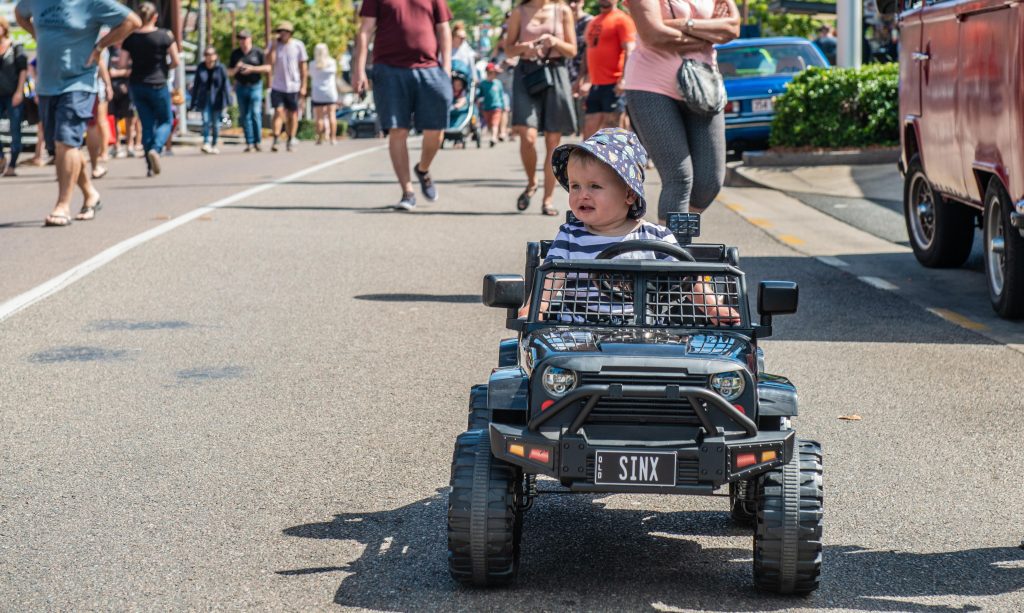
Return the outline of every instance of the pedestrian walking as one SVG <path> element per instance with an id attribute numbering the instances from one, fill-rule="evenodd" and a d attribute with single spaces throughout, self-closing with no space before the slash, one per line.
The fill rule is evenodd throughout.
<path id="1" fill-rule="evenodd" d="M 102 179 L 109 171 L 105 164 L 109 161 L 109 152 L 110 128 L 108 114 L 108 102 L 113 95 L 113 88 L 108 69 L 109 54 L 108 50 L 104 50 L 97 65 L 96 78 L 96 86 L 97 94 L 94 104 L 92 117 L 87 123 L 86 143 L 91 169 L 91 179 Z"/>
<path id="2" fill-rule="evenodd" d="M 544 159 L 544 190 L 541 214 L 555 216 L 559 213 L 551 204 L 557 184 L 551 166 L 551 153 L 558 147 L 563 136 L 573 134 L 576 129 L 576 115 L 566 60 L 576 55 L 575 17 L 570 9 L 558 0 L 526 0 L 511 13 L 506 44 L 508 55 L 522 58 L 515 68 L 512 98 L 512 125 L 520 136 L 520 155 L 527 178 L 527 186 L 517 199 L 516 209 L 524 212 L 529 206 L 538 186 L 536 176 L 538 132 L 543 132 L 546 151 Z"/>
<path id="3" fill-rule="evenodd" d="M 468 41 L 468 34 L 466 26 L 464 22 L 460 20 L 452 23 L 452 63 L 460 62 L 471 69 L 475 67 L 478 55 Z M 472 74 L 473 79 L 476 80 L 477 74 Z"/>
<path id="4" fill-rule="evenodd" d="M 277 37 L 267 52 L 268 62 L 272 69 L 271 92 L 271 104 L 274 110 L 272 151 L 278 151 L 279 138 L 283 133 L 286 137 L 286 151 L 293 151 L 297 131 L 300 102 L 306 96 L 308 73 L 307 63 L 309 60 L 305 45 L 301 40 L 293 38 L 294 27 L 291 22 L 283 21 L 277 25 L 275 32 Z"/>
<path id="5" fill-rule="evenodd" d="M 168 73 L 179 64 L 178 49 L 173 35 L 170 31 L 157 27 L 158 14 L 155 5 L 150 2 L 143 2 L 138 9 L 144 25 L 136 32 L 127 37 L 122 45 L 122 61 L 130 66 L 129 91 L 141 124 L 143 150 L 147 164 L 147 176 L 159 175 L 161 171 L 161 158 L 166 142 L 170 138 L 173 125 L 173 115 L 171 105 L 171 94 L 168 88 Z"/>
<path id="6" fill-rule="evenodd" d="M 583 59 L 586 55 L 586 45 L 585 30 L 594 16 L 585 11 L 585 0 L 568 0 L 568 5 L 572 11 L 575 21 L 575 29 L 577 40 L 577 55 L 567 61 L 570 80 L 573 84 L 573 94 L 577 119 L 577 135 L 582 134 L 585 114 L 585 94 L 581 94 L 579 90 L 580 81 L 579 80 Z"/>
<path id="7" fill-rule="evenodd" d="M 309 70 L 312 84 L 311 93 L 311 98 L 316 124 L 316 144 L 327 142 L 332 146 L 336 144 L 337 122 L 336 116 L 339 96 L 338 65 L 336 60 L 332 58 L 328 46 L 324 43 L 318 43 L 314 48 L 314 57 Z"/>
<path id="8" fill-rule="evenodd" d="M 623 81 L 624 67 L 635 44 L 636 29 L 632 18 L 618 8 L 616 0 L 599 0 L 598 5 L 600 13 L 591 20 L 585 32 L 586 52 L 582 65 L 578 90 L 581 96 L 585 98 L 585 117 L 582 135 L 586 139 L 602 128 L 621 127 L 625 104 Z"/>
<path id="9" fill-rule="evenodd" d="M 814 43 L 828 60 L 833 66 L 836 62 L 837 48 L 837 39 L 831 33 L 831 28 L 826 24 L 822 24 L 818 29 L 818 35 L 813 41 Z"/>
<path id="10" fill-rule="evenodd" d="M 262 75 L 271 73 L 271 68 L 267 63 L 264 51 L 254 46 L 250 31 L 244 29 L 238 33 L 239 45 L 232 53 L 229 62 L 229 75 L 235 79 L 235 93 L 239 109 L 239 115 L 246 141 L 245 152 L 261 150 L 263 85 Z"/>
<path id="11" fill-rule="evenodd" d="M 493 63 L 488 63 L 486 67 L 486 78 L 478 85 L 481 113 L 484 125 L 488 130 L 490 147 L 494 147 L 499 136 L 501 117 L 505 105 L 506 95 L 502 82 L 498 78 L 498 67 Z"/>
<path id="12" fill-rule="evenodd" d="M 108 66 L 113 95 L 108 105 L 108 111 L 114 119 L 115 158 L 126 158 L 136 139 L 135 119 L 135 111 L 131 101 L 129 89 L 129 81 L 130 69 L 122 67 L 120 43 L 112 46 L 108 51 L 110 55 Z M 121 127 L 123 123 L 124 129 L 124 145 L 122 145 L 122 136 Z"/>
<path id="13" fill-rule="evenodd" d="M 353 72 L 353 89 L 360 94 L 367 89 L 366 61 L 370 38 L 375 32 L 373 64 L 374 101 L 382 127 L 388 134 L 391 161 L 403 194 L 397 206 L 404 210 L 414 210 L 417 202 L 412 189 L 407 139 L 411 128 L 415 126 L 423 135 L 419 162 L 413 167 L 423 195 L 428 201 L 437 201 L 438 193 L 430 173 L 430 166 L 440 147 L 453 95 L 451 79 L 452 37 L 449 23 L 452 17 L 446 0 L 364 0 L 360 12 L 360 21 Z"/>
<path id="14" fill-rule="evenodd" d="M 727 42 L 739 36 L 740 13 L 732 0 L 643 0 L 629 0 L 630 13 L 636 25 L 638 40 L 626 66 L 624 81 L 627 105 L 632 125 L 653 159 L 662 181 L 658 212 L 659 223 L 665 224 L 669 212 L 703 212 L 713 201 L 722 187 L 725 174 L 725 133 L 723 112 L 708 116 L 689 110 L 678 90 L 678 74 L 684 58 L 690 58 L 716 67 L 714 44 Z"/>
<path id="15" fill-rule="evenodd" d="M 224 109 L 231 105 L 231 94 L 230 79 L 226 69 L 219 59 L 215 48 L 211 46 L 204 51 L 204 62 L 197 67 L 190 94 L 190 110 L 201 111 L 203 143 L 200 151 L 209 154 L 219 154 L 218 145 L 221 117 Z"/>
<path id="16" fill-rule="evenodd" d="M 66 226 L 71 224 L 71 203 L 76 183 L 85 198 L 77 220 L 92 220 L 101 206 L 101 195 L 93 186 L 80 151 L 84 138 L 86 122 L 91 115 L 95 97 L 95 72 L 103 50 L 126 36 L 141 25 L 139 18 L 117 0 L 19 0 L 14 11 L 19 25 L 36 39 L 39 77 L 37 86 L 40 100 L 40 115 L 45 123 L 44 138 L 48 147 L 55 149 L 58 197 L 52 212 L 45 219 L 45 226 Z M 112 28 L 104 37 L 99 37 L 100 28 L 105 25 Z"/>
<path id="17" fill-rule="evenodd" d="M 0 175 L 8 177 L 16 176 L 16 167 L 22 147 L 21 134 L 25 85 L 28 73 L 28 59 L 21 45 L 16 45 L 10 37 L 10 22 L 6 19 L 0 16 L 0 118 L 7 117 L 10 127 L 11 147 L 10 162 L 4 156 L 3 142 L 0 142 Z"/>

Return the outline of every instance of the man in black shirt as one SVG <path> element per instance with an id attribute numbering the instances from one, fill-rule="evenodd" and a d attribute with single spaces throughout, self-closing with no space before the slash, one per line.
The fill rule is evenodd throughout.
<path id="1" fill-rule="evenodd" d="M 270 73 L 271 67 L 267 64 L 264 52 L 253 45 L 251 34 L 248 30 L 242 30 L 239 34 L 239 47 L 232 52 L 229 62 L 229 74 L 235 79 L 235 90 L 239 107 L 239 117 L 243 127 L 246 141 L 245 153 L 253 150 L 260 151 L 262 127 L 262 102 L 263 90 L 262 75 Z"/>

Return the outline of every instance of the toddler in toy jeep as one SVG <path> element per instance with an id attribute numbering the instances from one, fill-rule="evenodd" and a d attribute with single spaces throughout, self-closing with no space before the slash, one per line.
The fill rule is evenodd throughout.
<path id="1" fill-rule="evenodd" d="M 645 170 L 648 156 L 646 151 L 633 132 L 619 128 L 604 128 L 579 144 L 562 145 L 552 153 L 554 176 L 569 193 L 569 206 L 577 220 L 562 225 L 547 254 L 545 262 L 556 260 L 593 259 L 610 246 L 623 241 L 636 240 L 654 240 L 679 245 L 670 229 L 644 220 L 647 204 L 644 193 Z M 739 323 L 739 313 L 716 295 L 710 285 L 697 280 L 688 294 L 695 305 L 701 309 L 714 325 Z M 608 296 L 609 288 L 596 287 L 597 280 L 581 272 L 575 279 L 564 279 L 562 288 L 548 287 L 581 298 L 580 293 L 594 294 L 594 300 L 582 300 L 593 308 L 615 311 L 615 306 L 601 299 Z M 635 249 L 621 254 L 617 258 L 676 260 L 670 255 Z M 620 308 L 632 308 L 624 304 Z"/>

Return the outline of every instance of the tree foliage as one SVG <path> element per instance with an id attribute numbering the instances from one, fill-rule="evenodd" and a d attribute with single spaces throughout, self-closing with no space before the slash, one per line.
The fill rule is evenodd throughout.
<path id="1" fill-rule="evenodd" d="M 773 11 L 769 8 L 769 0 L 748 0 L 748 23 L 761 23 L 762 36 L 796 36 L 806 38 L 811 38 L 815 36 L 819 27 L 823 22 L 808 15 L 802 14 Z"/>
<path id="2" fill-rule="evenodd" d="M 322 42 L 327 44 L 333 56 L 339 56 L 354 38 L 358 26 L 357 19 L 351 0 L 317 0 L 310 6 L 303 0 L 274 0 L 271 5 L 271 29 L 280 21 L 291 21 L 295 28 L 294 36 L 304 42 L 311 54 L 314 45 Z M 223 61 L 229 57 L 231 49 L 231 14 L 225 10 L 215 10 L 212 16 L 212 26 L 213 44 Z M 246 8 L 235 12 L 237 30 L 248 29 L 253 33 L 255 46 L 264 47 L 263 37 L 264 27 L 262 6 L 251 2 Z"/>

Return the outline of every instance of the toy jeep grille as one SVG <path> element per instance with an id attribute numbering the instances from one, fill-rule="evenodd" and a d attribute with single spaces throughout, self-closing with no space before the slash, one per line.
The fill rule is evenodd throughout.
<path id="1" fill-rule="evenodd" d="M 604 271 L 575 272 L 566 270 L 553 269 L 545 272 L 538 309 L 538 320 L 580 324 L 593 324 L 611 326 L 692 327 L 742 328 L 741 287 L 740 276 L 720 272 L 712 275 L 689 272 L 638 272 Z"/>
<path id="2" fill-rule="evenodd" d="M 675 399 L 661 398 L 625 398 L 601 397 L 587 418 L 587 423 L 668 423 L 699 426 L 700 422 L 689 400 L 684 397 Z M 707 377 L 703 375 L 683 375 L 671 377 L 655 376 L 631 373 L 627 375 L 610 375 L 602 373 L 581 372 L 581 385 L 597 384 L 650 385 L 677 385 L 681 387 L 707 387 Z"/>

